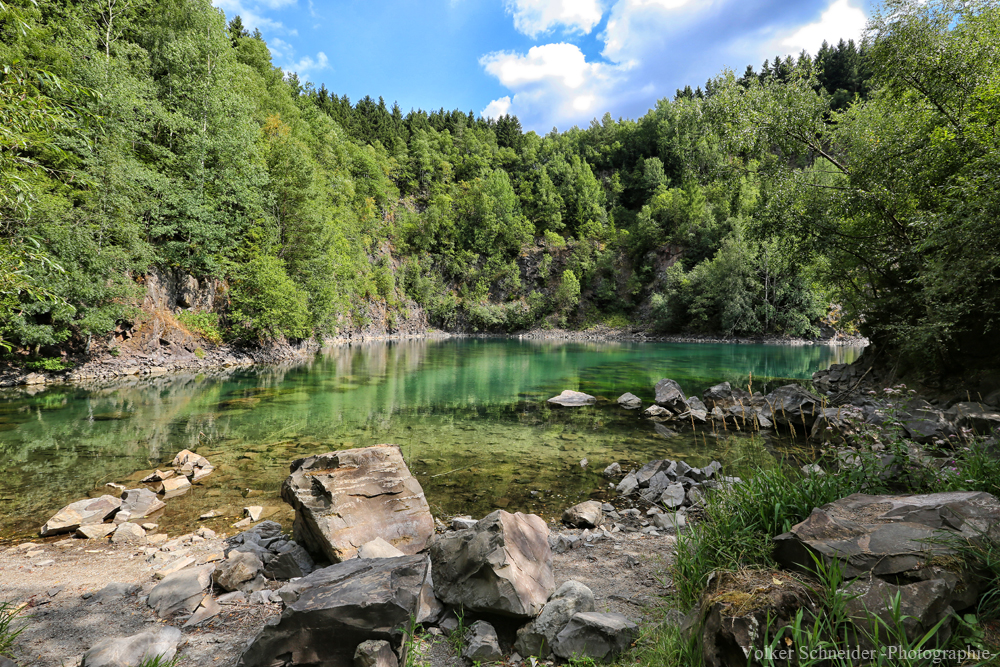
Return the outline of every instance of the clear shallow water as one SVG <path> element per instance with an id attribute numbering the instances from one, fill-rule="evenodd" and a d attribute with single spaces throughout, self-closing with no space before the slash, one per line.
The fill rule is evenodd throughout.
<path id="1" fill-rule="evenodd" d="M 496 339 L 437 340 L 335 347 L 295 367 L 244 370 L 222 377 L 196 375 L 138 379 L 107 388 L 53 387 L 30 396 L 24 391 L 0 396 L 0 539 L 30 536 L 59 506 L 88 495 L 99 495 L 107 481 L 133 485 L 151 469 L 167 463 L 184 447 L 209 457 L 218 470 L 183 496 L 171 499 L 159 523 L 170 530 L 194 526 L 200 513 L 219 508 L 225 515 L 207 524 L 224 530 L 240 516 L 243 505 L 265 505 L 265 514 L 284 523 L 292 516 L 278 495 L 291 460 L 330 450 L 389 442 L 399 444 L 413 473 L 419 478 L 435 513 L 482 515 L 498 507 L 552 514 L 607 485 L 599 473 L 612 461 L 643 463 L 655 457 L 684 458 L 696 466 L 727 455 L 730 444 L 708 432 L 669 434 L 613 403 L 626 390 L 650 402 L 655 382 L 666 376 L 677 380 L 688 394 L 700 394 L 706 387 L 724 380 L 746 388 L 751 373 L 755 393 L 795 379 L 806 380 L 818 369 L 855 360 L 861 349 L 817 346 L 549 342 Z M 544 401 L 566 388 L 597 395 L 597 405 L 570 409 L 551 406 Z M 588 457 L 588 469 L 578 463 Z"/>

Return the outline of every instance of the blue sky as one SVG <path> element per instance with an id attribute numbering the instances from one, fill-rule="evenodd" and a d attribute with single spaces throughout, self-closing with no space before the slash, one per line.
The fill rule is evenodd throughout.
<path id="1" fill-rule="evenodd" d="M 525 128 L 541 133 L 587 123 L 609 111 L 614 117 L 638 118 L 663 97 L 672 97 L 677 87 L 700 85 L 727 66 L 741 73 L 748 63 L 758 68 L 765 58 L 807 50 L 814 53 L 823 39 L 860 38 L 874 3 L 865 0 L 420 0 L 213 0 L 230 18 L 238 13 L 249 28 L 259 28 L 272 51 L 274 64 L 355 101 L 366 95 L 383 96 L 388 104 L 397 101 L 403 109 L 458 109 L 493 116 L 508 113 L 517 114 Z"/>

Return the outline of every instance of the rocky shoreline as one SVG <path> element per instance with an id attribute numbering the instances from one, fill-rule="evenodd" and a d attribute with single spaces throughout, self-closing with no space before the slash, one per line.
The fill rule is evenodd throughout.
<path id="1" fill-rule="evenodd" d="M 95 384 L 130 377 L 157 377 L 185 373 L 227 373 L 255 366 L 277 366 L 302 363 L 328 347 L 398 341 L 451 338 L 453 334 L 431 330 L 420 334 L 361 334 L 327 339 L 321 344 L 312 340 L 295 343 L 278 343 L 258 348 L 249 348 L 226 345 L 197 347 L 185 355 L 144 354 L 138 353 L 126 356 L 102 355 L 65 371 L 49 372 L 28 371 L 16 368 L 8 368 L 0 372 L 0 388 L 25 387 L 68 383 L 79 384 Z"/>
<path id="2" fill-rule="evenodd" d="M 430 329 L 415 333 L 353 333 L 326 339 L 321 343 L 311 340 L 294 343 L 282 342 L 256 348 L 227 345 L 212 346 L 202 341 L 187 344 L 179 352 L 157 350 L 150 354 L 136 352 L 117 356 L 107 352 L 64 371 L 32 371 L 10 366 L 0 371 L 0 388 L 27 387 L 69 383 L 78 384 L 99 384 L 121 378 L 150 376 L 155 377 L 183 373 L 228 372 L 253 366 L 275 366 L 300 363 L 328 347 L 413 340 L 440 340 L 452 338 L 500 338 L 537 341 L 652 342 L 756 345 L 833 346 L 863 346 L 869 343 L 864 337 L 837 336 L 826 340 L 811 340 L 771 336 L 754 338 L 699 336 L 656 336 L 643 332 L 602 326 L 582 331 L 538 329 L 511 335 L 475 334 L 447 332 Z"/>
<path id="3" fill-rule="evenodd" d="M 808 339 L 770 335 L 753 337 L 672 334 L 668 335 L 656 334 L 637 328 L 615 328 L 604 325 L 599 325 L 585 330 L 542 329 L 538 328 L 509 336 L 526 340 L 612 341 L 637 342 L 698 343 L 750 345 L 834 346 L 868 346 L 869 340 L 862 336 L 837 333 L 828 338 Z"/>

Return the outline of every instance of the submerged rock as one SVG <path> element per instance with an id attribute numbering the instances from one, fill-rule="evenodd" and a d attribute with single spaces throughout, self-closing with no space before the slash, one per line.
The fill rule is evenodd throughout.
<path id="1" fill-rule="evenodd" d="M 547 402 L 567 407 L 576 407 L 580 406 L 591 405 L 596 402 L 596 397 L 580 392 L 569 390 L 565 390 L 557 396 L 548 399 Z"/>
<path id="2" fill-rule="evenodd" d="M 617 404 L 626 409 L 631 410 L 640 409 L 642 406 L 642 400 L 633 394 L 629 393 L 626 393 L 617 398 Z"/>
<path id="3" fill-rule="evenodd" d="M 282 486 L 281 495 L 295 510 L 294 534 L 309 551 L 323 555 L 331 561 L 338 562 L 355 557 L 360 546 L 380 537 L 405 554 L 413 554 L 423 550 L 434 531 L 434 523 L 420 483 L 410 474 L 397 445 L 377 445 L 371 447 L 333 452 L 298 460 L 291 465 L 291 473 Z"/>

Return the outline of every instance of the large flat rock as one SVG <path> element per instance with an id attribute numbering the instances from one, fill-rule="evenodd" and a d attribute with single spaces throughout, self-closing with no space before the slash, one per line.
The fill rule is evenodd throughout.
<path id="1" fill-rule="evenodd" d="M 549 530 L 543 519 L 535 515 L 512 514 L 499 510 L 483 518 L 473 527 L 436 536 L 431 543 L 431 556 L 434 568 L 435 592 L 443 602 L 473 611 L 525 618 L 536 616 L 555 589 L 552 565 L 552 555 L 548 540 Z"/>
<path id="2" fill-rule="evenodd" d="M 95 499 L 84 499 L 70 504 L 60 510 L 41 527 L 40 534 L 46 536 L 76 531 L 81 525 L 99 524 L 110 518 L 119 511 L 122 501 L 114 496 L 105 495 Z"/>
<path id="3" fill-rule="evenodd" d="M 840 564 L 847 579 L 871 574 L 878 576 L 893 576 L 918 569 L 928 564 L 936 556 L 949 555 L 952 550 L 947 542 L 957 540 L 1000 539 L 1000 501 L 990 494 L 979 492 L 948 492 L 932 494 L 889 496 L 854 494 L 814 510 L 806 520 L 793 527 L 791 531 L 775 538 L 775 558 L 788 568 L 813 569 L 811 552 L 820 556 L 830 563 Z"/>
<path id="4" fill-rule="evenodd" d="M 291 473 L 282 486 L 281 495 L 295 510 L 294 533 L 298 541 L 314 554 L 322 555 L 334 563 L 354 558 L 361 546 L 377 538 L 381 538 L 403 553 L 410 555 L 423 550 L 434 531 L 434 524 L 421 484 L 410 474 L 397 445 L 377 445 L 370 447 L 333 452 L 294 461 L 291 466 Z"/>
<path id="5" fill-rule="evenodd" d="M 318 570 L 281 589 L 281 596 L 287 605 L 280 617 L 269 622 L 237 662 L 240 667 L 290 667 L 294 665 L 307 665 L 311 667 L 353 667 L 356 647 L 367 640 L 385 640 L 398 648 L 412 616 L 418 623 L 434 619 L 441 611 L 434 597 L 429 558 L 418 555 L 376 559 L 353 559 Z"/>

